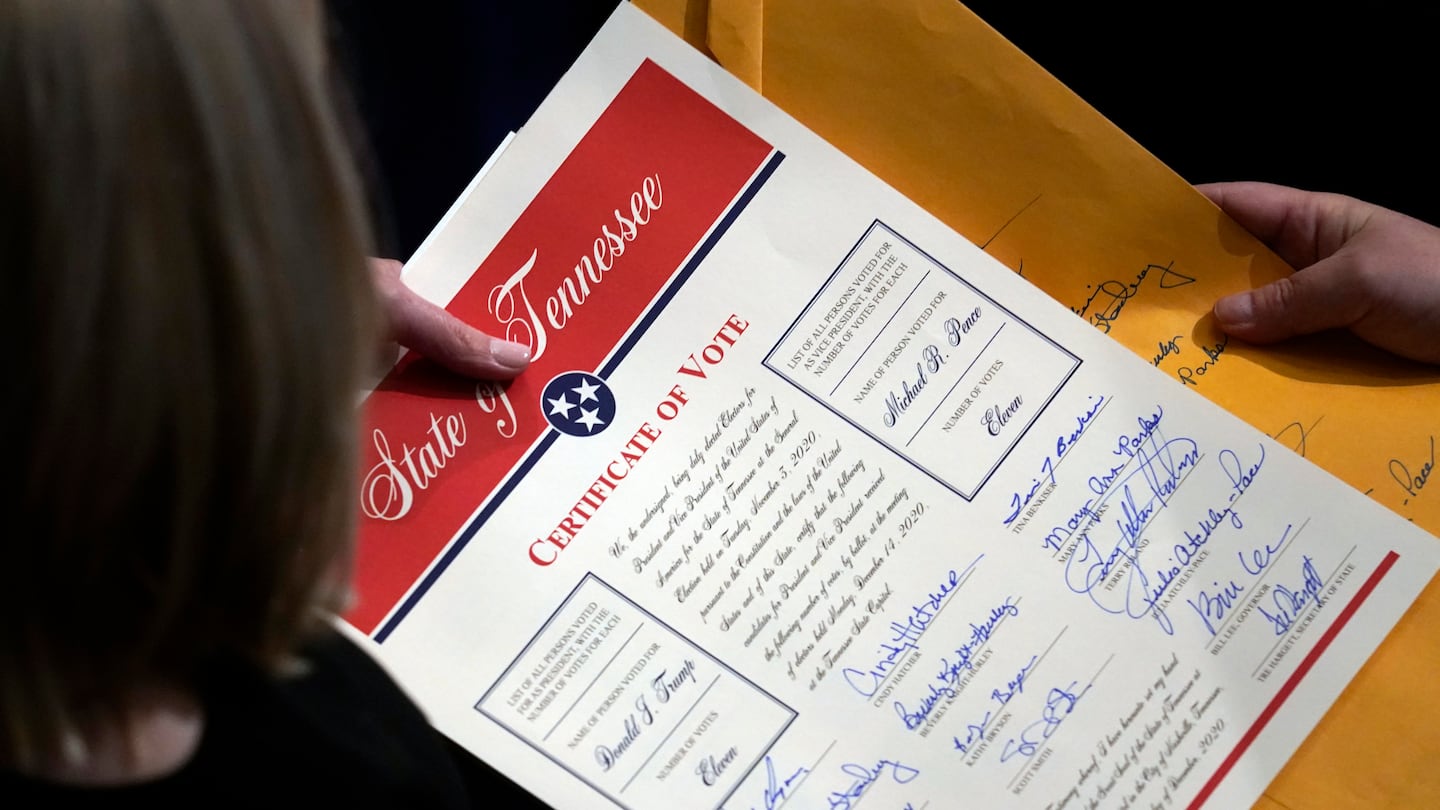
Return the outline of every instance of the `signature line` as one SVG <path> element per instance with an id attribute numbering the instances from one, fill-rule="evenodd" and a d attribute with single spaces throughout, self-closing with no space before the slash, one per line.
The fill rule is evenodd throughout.
<path id="1" fill-rule="evenodd" d="M 838 741 L 833 739 L 830 743 L 801 778 L 799 782 L 795 783 L 793 793 L 787 793 L 784 799 L 778 804 L 773 806 L 772 810 L 777 810 L 787 802 L 794 795 L 799 793 L 799 789 L 811 774 L 815 773 L 818 769 L 820 764 L 833 749 Z"/>
<path id="2" fill-rule="evenodd" d="M 1246 604 L 1256 604 L 1267 594 L 1260 591 L 1259 586 L 1263 585 L 1270 573 L 1277 568 L 1278 564 L 1295 544 L 1300 535 L 1309 524 L 1310 520 L 1308 517 L 1293 534 L 1286 537 L 1283 547 L 1267 565 L 1266 570 L 1252 585 L 1256 593 Z M 1218 628 L 1215 633 L 1203 646 L 1208 648 L 1214 644 L 1223 631 L 1236 621 L 1240 611 L 1234 611 L 1234 615 Z"/>
<path id="3" fill-rule="evenodd" d="M 897 306 L 892 314 L 885 322 L 847 370 L 837 381 L 829 395 L 833 396 L 839 388 L 864 358 L 877 341 L 884 335 L 887 328 L 899 314 L 910 299 L 920 288 L 928 278 L 932 271 L 927 270 Z"/>
<path id="4" fill-rule="evenodd" d="M 939 410 L 943 407 L 946 401 L 974 366 L 985 353 L 1007 323 L 1003 322 L 977 354 L 975 358 L 959 376 L 955 382 L 936 406 L 921 424 L 915 433 L 906 443 L 906 448 L 910 445 Z"/>
<path id="5" fill-rule="evenodd" d="M 1049 653 L 1068 630 L 1068 625 L 1065 625 L 1046 649 L 1037 657 L 1028 674 L 1027 679 L 1038 670 Z M 980 726 L 981 736 L 987 730 L 991 723 L 998 719 L 999 715 L 993 715 Z"/>
<path id="6" fill-rule="evenodd" d="M 964 572 L 959 579 L 955 588 L 946 597 L 944 603 L 939 606 L 926 626 L 925 633 L 934 625 L 940 614 L 951 602 L 954 595 L 960 591 L 968 580 L 973 574 L 976 567 L 984 555 L 982 554 L 967 566 Z M 899 670 L 898 666 L 892 668 L 876 686 L 877 695 L 885 685 L 895 674 Z"/>
<path id="7" fill-rule="evenodd" d="M 641 764 L 621 788 L 619 792 L 623 793 L 633 782 L 638 775 L 643 772 L 655 755 L 661 751 L 672 736 L 683 726 L 686 719 L 703 701 L 706 696 L 720 679 L 721 675 L 717 674 L 711 682 L 674 725 L 671 730 L 660 742 L 651 753 Z"/>
<path id="8" fill-rule="evenodd" d="M 1076 698 L 1077 700 L 1092 688 L 1099 677 L 1115 657 L 1113 652 L 1103 663 L 1087 683 L 1085 687 Z M 1006 790 L 1012 789 L 1014 785 L 1021 777 L 1035 766 L 1035 761 L 1033 757 L 1027 757 L 1025 763 L 1006 786 Z"/>
<path id="9" fill-rule="evenodd" d="M 1267 651 L 1251 674 L 1252 678 L 1256 677 L 1257 673 L 1261 670 L 1279 647 L 1291 634 L 1288 630 L 1284 635 L 1279 636 L 1274 645 Z M 1355 551 L 1358 546 L 1353 546 L 1334 568 L 1321 584 L 1322 588 L 1329 584 Z M 1320 608 L 1318 600 L 1306 609 L 1305 614 L 1295 617 L 1295 624 L 1298 624 L 1303 615 L 1307 615 Z"/>
<path id="10" fill-rule="evenodd" d="M 1065 548 L 1073 542 L 1078 544 L 1081 536 L 1087 535 L 1089 530 L 1101 519 L 1092 513 L 1081 526 L 1077 527 L 1072 535 L 1063 543 L 1052 552 L 1052 558 L 1056 558 Z M 1195 465 L 1188 469 L 1184 476 L 1176 482 L 1175 491 L 1171 493 L 1173 497 L 1194 469 L 1198 468 L 1199 462 L 1206 457 L 1202 454 L 1197 460 Z M 1127 458 L 1116 475 L 1115 481 L 1118 482 L 1122 480 L 1121 476 L 1138 457 L 1138 453 Z M 1097 510 L 1106 504 L 1114 491 L 1112 487 L 1094 503 L 1094 510 Z M 1164 433 L 1157 429 L 1145 443 L 1150 443 L 1153 438 L 1164 439 Z M 1145 525 L 1139 529 L 1142 533 L 1158 515 L 1160 510 L 1156 510 L 1156 514 L 1152 515 Z M 1168 502 L 1162 500 L 1162 504 L 1168 507 Z M 1129 476 L 1125 475 L 1124 480 L 1128 480 Z"/>
<path id="11" fill-rule="evenodd" d="M 643 627 L 645 623 L 641 622 L 631 634 L 620 646 L 585 688 L 575 699 L 547 733 L 542 738 L 542 742 L 547 741 L 595 684 L 603 675 Z"/>

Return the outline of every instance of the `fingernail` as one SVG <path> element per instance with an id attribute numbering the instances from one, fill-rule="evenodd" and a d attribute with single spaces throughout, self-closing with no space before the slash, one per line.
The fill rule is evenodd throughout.
<path id="1" fill-rule="evenodd" d="M 1233 327 L 1249 325 L 1254 320 L 1254 297 L 1252 292 L 1247 291 L 1225 297 L 1217 301 L 1214 307 L 1214 311 L 1217 318 L 1222 324 Z"/>
<path id="2" fill-rule="evenodd" d="M 506 340 L 492 339 L 490 346 L 490 354 L 495 363 L 507 369 L 514 370 L 521 370 L 528 366 L 531 358 L 530 349 L 523 344 Z"/>

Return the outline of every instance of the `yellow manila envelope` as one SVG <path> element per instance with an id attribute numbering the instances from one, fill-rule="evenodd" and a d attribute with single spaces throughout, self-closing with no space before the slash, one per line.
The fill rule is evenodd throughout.
<path id="1" fill-rule="evenodd" d="M 1263 348 L 1226 339 L 1209 314 L 1216 298 L 1290 274 L 1291 269 L 1178 176 L 963 6 L 947 0 L 634 0 L 643 9 L 843 151 L 1076 313 L 1185 385 L 1195 389 L 1430 533 L 1440 533 L 1440 484 L 1431 484 L 1440 419 L 1440 370 L 1374 350 L 1346 333 L 1330 333 Z M 1440 663 L 1440 590 L 1433 582 L 1271 787 L 1260 806 L 1315 807 L 1440 806 L 1440 700 L 1428 686 Z"/>

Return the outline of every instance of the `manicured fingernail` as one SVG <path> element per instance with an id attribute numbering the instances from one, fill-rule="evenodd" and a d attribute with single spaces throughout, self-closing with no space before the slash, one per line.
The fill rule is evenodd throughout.
<path id="1" fill-rule="evenodd" d="M 1254 316 L 1254 297 L 1252 292 L 1247 291 L 1225 297 L 1217 301 L 1214 308 L 1215 315 L 1219 321 L 1228 326 L 1243 326 L 1252 323 Z"/>
<path id="2" fill-rule="evenodd" d="M 490 345 L 490 354 L 495 363 L 510 370 L 521 370 L 528 366 L 531 358 L 531 353 L 529 348 L 523 344 L 505 340 L 493 339 Z"/>

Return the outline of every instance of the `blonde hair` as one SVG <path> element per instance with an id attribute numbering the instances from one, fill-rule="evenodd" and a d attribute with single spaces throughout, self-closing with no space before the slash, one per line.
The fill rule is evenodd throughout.
<path id="1" fill-rule="evenodd" d="M 302 5 L 284 0 L 5 0 L 0 7 L 0 296 L 8 310 L 0 322 L 10 359 L 0 416 L 0 448 L 19 468 L 0 498 L 0 616 L 0 760 L 22 765 L 59 751 L 66 732 L 84 728 L 89 717 L 123 719 L 126 696 L 155 681 L 189 683 L 203 667 L 239 657 L 273 669 L 285 662 L 344 584 L 354 516 L 355 396 L 377 335 L 362 192 L 320 69 L 319 41 Z"/>

